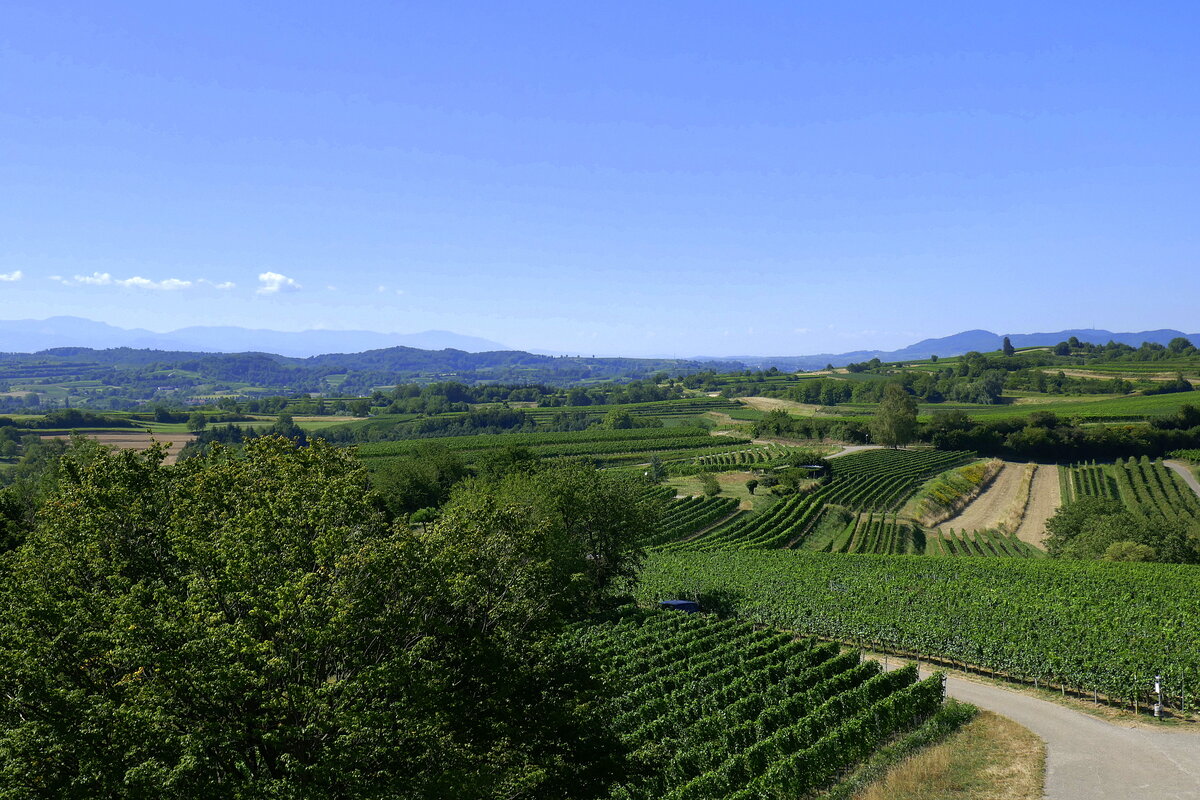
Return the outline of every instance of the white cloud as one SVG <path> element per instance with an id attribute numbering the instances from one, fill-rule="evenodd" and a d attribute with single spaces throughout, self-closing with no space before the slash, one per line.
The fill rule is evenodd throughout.
<path id="1" fill-rule="evenodd" d="M 75 275 L 71 278 L 65 278 L 58 275 L 50 276 L 50 279 L 68 286 L 119 286 L 125 288 L 141 289 L 159 291 L 174 291 L 192 288 L 196 283 L 192 281 L 174 278 L 168 278 L 160 281 L 156 281 L 139 276 L 133 276 L 125 279 L 115 278 L 109 273 L 94 272 L 90 275 Z"/>
<path id="2" fill-rule="evenodd" d="M 17 270 L 9 273 L 0 273 L 0 282 L 15 282 L 19 281 L 23 278 L 23 274 L 21 270 Z"/>
<path id="3" fill-rule="evenodd" d="M 87 285 L 108 285 L 113 282 L 111 274 L 107 273 L 94 272 L 91 276 L 85 276 L 75 275 L 73 281 L 64 281 L 64 283 L 71 283 Z"/>
<path id="4" fill-rule="evenodd" d="M 236 284 L 230 281 L 218 282 L 214 282 L 207 279 L 199 279 L 196 283 L 212 287 L 219 290 L 227 290 L 235 288 Z"/>
<path id="5" fill-rule="evenodd" d="M 171 278 L 156 282 L 139 276 L 135 276 L 130 278 L 114 280 L 114 284 L 128 288 L 136 288 L 154 290 L 172 291 L 190 288 L 194 285 L 192 281 Z"/>
<path id="6" fill-rule="evenodd" d="M 259 294 L 274 294 L 283 291 L 293 291 L 302 288 L 301 285 L 291 278 L 279 273 L 269 271 L 260 274 L 258 278 L 260 285 L 256 292 Z"/>

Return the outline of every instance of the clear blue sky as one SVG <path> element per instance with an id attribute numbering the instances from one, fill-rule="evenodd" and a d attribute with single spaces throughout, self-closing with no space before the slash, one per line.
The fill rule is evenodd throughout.
<path id="1" fill-rule="evenodd" d="M 1198 329 L 1200 288 L 1200 13 L 1195 3 L 303 3 L 7 3 L 0 12 L 0 319 L 68 314 L 158 331 L 201 323 L 295 330 L 318 327 L 410 332 L 440 327 L 516 347 L 599 354 L 794 354 L 896 346 L 973 327 L 1016 333 L 1072 327 Z"/>

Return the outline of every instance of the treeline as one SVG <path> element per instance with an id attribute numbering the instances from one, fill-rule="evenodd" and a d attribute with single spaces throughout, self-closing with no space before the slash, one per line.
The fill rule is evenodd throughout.
<path id="1" fill-rule="evenodd" d="M 1143 342 L 1137 349 L 1127 344 L 1111 341 L 1106 344 L 1097 344 L 1081 341 L 1076 337 L 1072 337 L 1067 340 L 1059 343 L 1051 351 L 1058 356 L 1081 356 L 1096 361 L 1121 361 L 1138 362 L 1167 360 L 1184 356 L 1198 356 L 1200 352 L 1186 337 L 1175 337 L 1167 345 L 1151 342 Z"/>
<path id="2" fill-rule="evenodd" d="M 974 420 L 961 411 L 937 412 L 929 423 L 919 428 L 918 436 L 940 450 L 972 449 L 984 455 L 994 455 L 1012 459 L 1060 462 L 1140 457 L 1160 457 L 1172 451 L 1200 445 L 1200 408 L 1185 404 L 1173 415 L 1154 419 L 1149 425 L 1082 425 L 1059 417 L 1051 412 L 1035 412 L 1026 417 L 995 420 Z"/>
<path id="3" fill-rule="evenodd" d="M 1181 407 L 1175 414 L 1154 419 L 1149 425 L 1081 425 L 1050 412 L 1038 411 L 1027 416 L 998 419 L 974 419 L 961 410 L 936 411 L 929 422 L 918 424 L 915 440 L 928 443 L 941 450 L 973 450 L 983 455 L 1023 460 L 1064 462 L 1139 457 L 1160 457 L 1173 451 L 1200 447 L 1200 408 L 1189 404 Z M 833 439 L 863 444 L 869 440 L 870 428 L 866 422 L 831 418 L 795 418 L 777 409 L 752 425 L 755 438 Z"/>

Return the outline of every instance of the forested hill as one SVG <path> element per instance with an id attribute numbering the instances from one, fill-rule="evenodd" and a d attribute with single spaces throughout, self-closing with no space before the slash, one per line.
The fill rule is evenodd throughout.
<path id="1" fill-rule="evenodd" d="M 320 392 L 335 386 L 342 392 L 368 393 L 374 387 L 400 383 L 451 379 L 467 383 L 499 381 L 566 385 L 592 380 L 601 381 L 638 379 L 662 372 L 678 375 L 718 368 L 732 370 L 744 368 L 737 362 L 718 363 L 668 359 L 604 358 L 537 355 L 521 351 L 468 352 L 454 349 L 428 350 L 398 346 L 349 354 L 328 354 L 303 358 L 256 352 L 226 354 L 125 348 L 95 349 L 80 347 L 55 348 L 31 354 L 0 354 L 0 382 L 34 377 L 99 381 L 124 387 L 144 380 L 161 386 L 191 380 L 197 384 L 217 382 L 249 384 L 263 389 Z"/>

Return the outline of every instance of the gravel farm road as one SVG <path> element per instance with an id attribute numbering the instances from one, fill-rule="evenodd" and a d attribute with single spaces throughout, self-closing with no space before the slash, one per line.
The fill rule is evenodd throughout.
<path id="1" fill-rule="evenodd" d="M 1012 719 L 1044 740 L 1046 745 L 1045 797 L 1053 800 L 1200 800 L 1200 735 L 1191 732 L 1120 726 L 1056 704 L 1020 693 L 956 677 L 948 677 L 946 694 Z"/>
<path id="2" fill-rule="evenodd" d="M 1200 483 L 1186 464 L 1179 461 L 1165 460 L 1164 465 L 1173 470 L 1200 496 Z"/>

